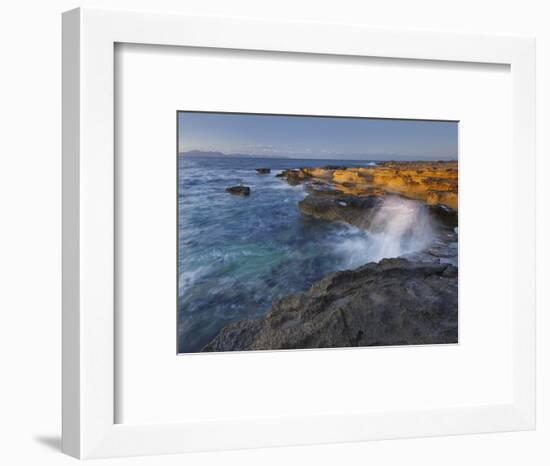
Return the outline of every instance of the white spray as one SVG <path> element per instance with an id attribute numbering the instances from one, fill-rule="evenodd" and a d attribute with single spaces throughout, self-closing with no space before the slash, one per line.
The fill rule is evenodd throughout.
<path id="1" fill-rule="evenodd" d="M 347 268 L 353 268 L 372 261 L 378 261 L 384 258 L 398 257 L 407 254 L 420 251 L 428 247 L 434 239 L 434 228 L 432 220 L 425 205 L 417 201 L 407 199 L 396 196 L 387 196 L 371 221 L 367 231 L 362 231 L 358 229 L 350 229 L 346 234 L 346 238 L 341 241 L 337 248 L 345 258 L 343 266 Z"/>

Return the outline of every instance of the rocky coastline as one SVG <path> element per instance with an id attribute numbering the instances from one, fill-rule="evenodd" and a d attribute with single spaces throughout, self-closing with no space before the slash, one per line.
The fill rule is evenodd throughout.
<path id="1" fill-rule="evenodd" d="M 229 351 L 325 348 L 365 346 L 453 343 L 458 342 L 457 319 L 458 304 L 457 281 L 458 268 L 452 265 L 408 261 L 404 259 L 384 259 L 377 263 L 370 263 L 358 269 L 334 273 L 313 285 L 309 291 L 288 296 L 274 303 L 269 312 L 262 318 L 238 321 L 227 325 L 202 351 Z"/>
<path id="2" fill-rule="evenodd" d="M 397 198 L 415 201 L 437 227 L 432 241 L 424 249 L 395 258 L 368 263 L 356 269 L 336 272 L 313 284 L 308 291 L 288 296 L 275 302 L 263 317 L 238 321 L 225 326 L 201 351 L 231 351 L 425 344 L 457 343 L 458 336 L 458 163 L 443 162 L 385 162 L 365 167 L 324 166 L 285 170 L 275 176 L 292 185 L 304 184 L 307 195 L 297 206 L 303 214 L 320 220 L 342 222 L 369 231 L 376 227 L 377 216 L 388 199 Z"/>

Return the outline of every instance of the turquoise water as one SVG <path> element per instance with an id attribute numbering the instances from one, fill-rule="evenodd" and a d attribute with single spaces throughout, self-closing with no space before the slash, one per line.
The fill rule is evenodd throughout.
<path id="1" fill-rule="evenodd" d="M 193 158 L 180 156 L 178 180 L 179 212 L 178 288 L 178 352 L 198 352 L 229 322 L 266 314 L 274 300 L 290 294 L 308 289 L 315 281 L 334 271 L 356 267 L 368 261 L 363 245 L 368 245 L 369 239 L 367 232 L 341 224 L 316 220 L 300 214 L 297 203 L 306 196 L 303 186 L 291 186 L 283 179 L 274 177 L 280 170 L 301 166 L 348 165 L 364 165 L 368 162 L 345 162 L 341 160 L 311 160 L 254 158 Z M 224 191 L 226 187 L 241 184 L 252 187 L 250 197 L 233 196 Z M 254 170 L 261 167 L 272 168 L 271 174 L 260 175 Z"/>

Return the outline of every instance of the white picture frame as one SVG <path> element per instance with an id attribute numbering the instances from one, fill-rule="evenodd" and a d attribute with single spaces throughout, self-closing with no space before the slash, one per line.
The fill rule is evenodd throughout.
<path id="1" fill-rule="evenodd" d="M 229 18 L 197 17 L 150 13 L 78 9 L 63 14 L 63 452 L 79 458 L 90 458 L 170 453 L 439 435 L 533 429 L 535 425 L 535 46 L 532 38 L 487 36 L 444 33 L 378 30 L 329 24 L 291 22 L 283 23 Z M 115 227 L 114 124 L 114 50 L 117 43 L 145 44 L 351 56 L 498 64 L 509 65 L 512 79 L 512 122 L 514 167 L 518 188 L 511 197 L 509 207 L 517 229 L 510 232 L 515 266 L 512 271 L 513 327 L 513 397 L 510 403 L 422 410 L 406 410 L 369 414 L 332 413 L 323 415 L 193 422 L 182 419 L 180 423 L 129 425 L 115 423 L 115 317 L 114 231 Z"/>

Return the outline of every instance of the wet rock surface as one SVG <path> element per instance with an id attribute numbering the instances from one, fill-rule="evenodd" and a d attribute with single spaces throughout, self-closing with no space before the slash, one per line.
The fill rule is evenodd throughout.
<path id="1" fill-rule="evenodd" d="M 227 325 L 202 351 L 231 351 L 342 347 L 454 343 L 458 342 L 458 286 L 457 279 L 458 269 L 454 265 L 415 262 L 400 258 L 396 259 L 385 259 L 377 263 L 371 263 L 354 270 L 333 273 L 313 285 L 308 292 L 291 295 L 275 302 L 267 314 L 259 319 L 238 321 Z"/>
<path id="2" fill-rule="evenodd" d="M 245 196 L 249 196 L 251 191 L 250 187 L 246 186 L 233 186 L 232 187 L 228 187 L 225 191 L 233 195 Z"/>
<path id="3" fill-rule="evenodd" d="M 319 191 L 308 196 L 298 204 L 301 212 L 314 218 L 331 221 L 341 221 L 362 228 L 368 229 L 371 220 L 377 208 L 381 205 L 382 201 L 381 197 L 372 195 L 362 197 L 342 194 L 338 191 L 334 192 L 328 191 Z"/>
<path id="4" fill-rule="evenodd" d="M 436 204 L 434 205 L 429 205 L 430 212 L 439 223 L 444 226 L 450 228 L 454 228 L 458 226 L 458 213 L 457 211 L 442 204 Z"/>
<path id="5" fill-rule="evenodd" d="M 291 185 L 297 185 L 305 181 L 306 179 L 311 178 L 303 169 L 287 169 L 289 170 L 284 170 L 275 176 L 286 179 L 287 182 Z"/>

